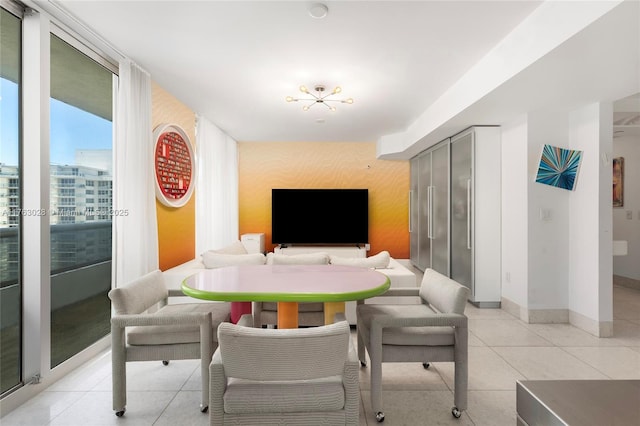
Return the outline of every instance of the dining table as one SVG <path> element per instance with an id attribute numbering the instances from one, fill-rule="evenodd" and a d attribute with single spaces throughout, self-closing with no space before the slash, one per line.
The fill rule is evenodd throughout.
<path id="1" fill-rule="evenodd" d="M 326 325 L 334 322 L 335 313 L 344 312 L 346 301 L 359 300 L 377 296 L 387 291 L 390 285 L 390 280 L 386 275 L 373 269 L 352 266 L 335 265 L 240 265 L 201 270 L 183 280 L 181 288 L 185 295 L 204 300 L 234 302 L 278 302 L 277 328 L 298 328 L 298 303 L 307 302 L 324 302 L 324 321 Z"/>

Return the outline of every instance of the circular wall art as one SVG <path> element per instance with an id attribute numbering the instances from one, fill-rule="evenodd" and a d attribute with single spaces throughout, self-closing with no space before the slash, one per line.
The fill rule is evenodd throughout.
<path id="1" fill-rule="evenodd" d="M 156 180 L 156 196 L 161 203 L 170 207 L 182 207 L 188 202 L 193 192 L 195 184 L 196 168 L 195 153 L 188 136 L 182 128 L 174 124 L 161 124 L 154 129 L 154 168 Z"/>

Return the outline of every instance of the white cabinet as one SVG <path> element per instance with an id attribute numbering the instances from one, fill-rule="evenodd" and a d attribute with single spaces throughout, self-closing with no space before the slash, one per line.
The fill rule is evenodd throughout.
<path id="1" fill-rule="evenodd" d="M 419 269 L 423 271 L 429 267 L 445 275 L 449 275 L 449 161 L 449 138 L 415 157 L 411 161 L 410 219 L 410 255 L 411 263 Z"/>
<path id="2" fill-rule="evenodd" d="M 415 157 L 411 161 L 410 226 L 410 253 L 411 263 L 421 270 L 432 268 L 467 286 L 471 291 L 470 301 L 481 307 L 499 307 L 501 298 L 500 262 L 501 218 L 501 138 L 499 126 L 477 126 L 468 129 L 438 144 Z"/>
<path id="3" fill-rule="evenodd" d="M 265 253 L 265 233 L 249 233 L 241 235 L 241 241 L 248 253 Z"/>
<path id="4" fill-rule="evenodd" d="M 470 301 L 480 307 L 499 307 L 501 298 L 500 254 L 501 230 L 501 144 L 500 127 L 473 127 L 451 138 L 451 278 L 470 288 L 471 292 Z"/>

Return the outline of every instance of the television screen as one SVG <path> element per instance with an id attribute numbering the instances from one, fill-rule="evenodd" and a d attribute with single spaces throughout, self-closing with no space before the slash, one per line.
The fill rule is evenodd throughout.
<path id="1" fill-rule="evenodd" d="M 368 189 L 272 189 L 272 243 L 285 245 L 290 244 L 368 244 Z"/>

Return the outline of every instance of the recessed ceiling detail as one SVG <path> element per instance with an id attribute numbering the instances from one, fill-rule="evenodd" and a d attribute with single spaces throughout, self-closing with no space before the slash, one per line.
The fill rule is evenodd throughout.
<path id="1" fill-rule="evenodd" d="M 324 4 L 320 3 L 316 3 L 312 5 L 311 5 L 309 9 L 309 15 L 314 18 L 319 19 L 321 19 L 327 16 L 328 12 L 328 7 Z"/>

